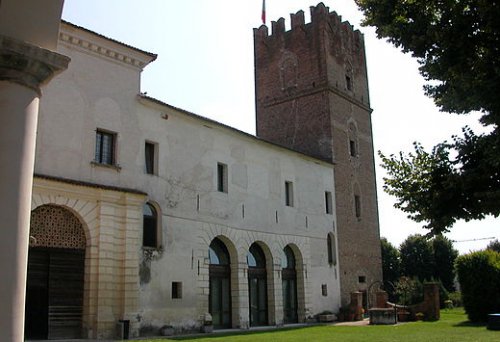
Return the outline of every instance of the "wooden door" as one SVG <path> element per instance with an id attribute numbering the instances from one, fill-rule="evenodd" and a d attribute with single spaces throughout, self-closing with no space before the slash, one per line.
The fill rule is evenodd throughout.
<path id="1" fill-rule="evenodd" d="M 30 248 L 29 252 L 26 303 L 26 319 L 25 332 L 26 338 L 35 339 L 56 339 L 81 338 L 81 327 L 83 303 L 84 264 L 85 250 L 73 249 L 41 248 Z"/>

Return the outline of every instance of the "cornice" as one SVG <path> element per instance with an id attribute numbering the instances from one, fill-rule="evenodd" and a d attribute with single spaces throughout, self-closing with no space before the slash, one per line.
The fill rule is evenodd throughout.
<path id="1" fill-rule="evenodd" d="M 61 31 L 59 34 L 59 41 L 97 55 L 105 57 L 122 63 L 127 64 L 135 68 L 142 69 L 150 62 L 124 53 L 112 48 L 104 46 L 94 41 L 91 41 L 65 31 Z"/>

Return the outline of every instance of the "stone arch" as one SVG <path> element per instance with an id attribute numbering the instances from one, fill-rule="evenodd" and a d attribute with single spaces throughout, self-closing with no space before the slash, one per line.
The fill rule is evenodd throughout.
<path id="1" fill-rule="evenodd" d="M 81 199 L 66 198 L 66 197 L 34 193 L 32 199 L 32 211 L 45 205 L 52 205 L 61 207 L 72 213 L 80 222 L 86 238 L 86 243 L 84 269 L 84 289 L 83 306 L 82 329 L 84 331 L 96 330 L 97 308 L 91 303 L 93 295 L 97 290 L 97 283 L 91 279 L 91 274 L 97 272 L 98 264 L 98 218 L 97 214 L 98 210 L 98 204 L 94 202 Z"/>

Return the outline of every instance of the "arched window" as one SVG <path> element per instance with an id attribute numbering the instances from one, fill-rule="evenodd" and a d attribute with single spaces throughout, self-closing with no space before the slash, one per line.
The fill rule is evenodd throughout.
<path id="1" fill-rule="evenodd" d="M 143 247 L 147 247 L 156 248 L 158 247 L 158 215 L 156 210 L 154 206 L 149 203 L 145 203 L 143 207 Z"/>
<path id="2" fill-rule="evenodd" d="M 248 272 L 249 295 L 250 323 L 251 326 L 260 326 L 268 324 L 267 284 L 266 259 L 263 250 L 257 243 L 252 243 L 247 254 Z"/>
<path id="3" fill-rule="evenodd" d="M 219 238 L 214 238 L 210 244 L 208 251 L 209 259 L 210 263 L 209 268 L 209 311 L 212 316 L 213 327 L 217 329 L 224 328 L 231 328 L 232 324 L 231 284 L 230 256 L 227 247 Z"/>
<path id="4" fill-rule="evenodd" d="M 209 255 L 210 265 L 229 265 L 230 263 L 229 253 L 226 247 L 223 242 L 219 239 L 215 238 L 211 243 L 209 247 Z"/>
<path id="5" fill-rule="evenodd" d="M 295 269 L 295 257 L 292 250 L 289 246 L 286 246 L 283 250 L 282 262 L 281 263 L 282 269 Z"/>
<path id="6" fill-rule="evenodd" d="M 297 308 L 298 310 L 297 281 L 297 273 L 295 267 L 296 265 L 295 256 L 290 246 L 286 246 L 283 250 L 282 261 L 282 285 L 283 303 L 284 323 L 286 324 L 298 322 L 298 315 Z"/>
<path id="7" fill-rule="evenodd" d="M 336 246 L 335 237 L 333 233 L 328 233 L 327 238 L 327 244 L 328 262 L 329 264 L 334 266 L 337 262 L 336 255 Z"/>

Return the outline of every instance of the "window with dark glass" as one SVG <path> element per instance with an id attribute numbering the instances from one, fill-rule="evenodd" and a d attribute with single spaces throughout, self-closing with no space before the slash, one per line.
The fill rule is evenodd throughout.
<path id="1" fill-rule="evenodd" d="M 284 322 L 285 324 L 296 323 L 298 322 L 298 307 L 297 284 L 297 277 L 295 256 L 291 247 L 287 246 L 283 249 L 282 260 L 282 286 L 283 304 Z"/>
<path id="2" fill-rule="evenodd" d="M 143 208 L 143 247 L 151 247 L 155 248 L 158 247 L 158 219 L 156 209 L 150 203 L 146 203 Z"/>
<path id="3" fill-rule="evenodd" d="M 227 165 L 222 163 L 217 163 L 217 191 L 227 193 L 228 191 L 228 177 L 227 173 L 228 173 L 227 169 Z"/>
<path id="4" fill-rule="evenodd" d="M 252 326 L 260 326 L 268 324 L 267 286 L 266 258 L 262 249 L 258 244 L 254 243 L 250 247 L 248 254 L 247 252 L 248 275 L 249 292 L 250 324 Z"/>
<path id="5" fill-rule="evenodd" d="M 146 142 L 145 145 L 145 172 L 148 174 L 156 174 L 155 169 L 155 144 L 150 142 Z"/>
<path id="6" fill-rule="evenodd" d="M 114 133 L 104 131 L 100 130 L 96 130 L 95 163 L 110 165 L 115 165 L 115 152 L 116 134 Z"/>
<path id="7" fill-rule="evenodd" d="M 286 206 L 294 207 L 293 188 L 293 183 L 289 181 L 285 181 L 285 202 Z"/>
<path id="8" fill-rule="evenodd" d="M 230 256 L 226 246 L 219 238 L 215 238 L 211 243 L 209 247 L 208 254 L 210 263 L 209 268 L 209 312 L 212 316 L 213 325 L 215 329 L 226 328 L 230 328 L 232 324 L 231 283 Z"/>

